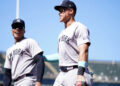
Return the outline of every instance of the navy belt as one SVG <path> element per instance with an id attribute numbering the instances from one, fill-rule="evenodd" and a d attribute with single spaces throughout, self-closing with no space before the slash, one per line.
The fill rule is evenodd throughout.
<path id="1" fill-rule="evenodd" d="M 23 75 L 18 77 L 17 79 L 13 80 L 15 82 L 19 80 L 24 78 L 25 77 L 29 76 L 33 76 L 33 74 L 25 74 Z"/>
<path id="2" fill-rule="evenodd" d="M 78 68 L 78 65 L 73 65 L 75 66 L 60 66 L 60 70 L 64 72 L 68 72 L 68 71 L 73 69 Z"/>

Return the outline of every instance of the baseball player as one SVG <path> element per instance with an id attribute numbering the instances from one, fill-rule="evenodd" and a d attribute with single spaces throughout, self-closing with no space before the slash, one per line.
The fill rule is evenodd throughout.
<path id="1" fill-rule="evenodd" d="M 36 41 L 30 38 L 26 38 L 24 37 L 25 29 L 25 22 L 21 19 L 17 19 L 13 20 L 11 27 L 12 25 L 12 34 L 14 38 L 14 44 L 8 49 L 6 53 L 6 57 L 4 66 L 5 70 L 3 84 L 3 86 L 10 86 L 12 81 L 14 82 L 14 86 L 41 86 L 41 82 L 43 77 L 44 71 L 44 67 L 43 52 L 39 46 Z"/>
<path id="2" fill-rule="evenodd" d="M 88 50 L 90 43 L 89 37 L 89 33 L 88 28 L 84 25 L 80 23 L 75 21 L 74 16 L 75 18 L 76 11 L 77 9 L 75 4 L 74 3 L 74 2 L 68 0 L 64 0 L 61 4 L 54 7 L 55 9 L 55 10 L 59 11 L 59 18 L 60 22 L 63 22 L 65 26 L 65 28 L 60 34 L 58 38 L 58 48 L 59 62 L 60 72 L 57 77 L 55 81 L 53 86 L 92 86 L 92 77 L 88 70 Z"/>

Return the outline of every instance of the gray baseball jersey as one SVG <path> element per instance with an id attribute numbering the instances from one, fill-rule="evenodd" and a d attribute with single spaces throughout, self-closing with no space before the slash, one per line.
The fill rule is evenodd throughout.
<path id="1" fill-rule="evenodd" d="M 30 73 L 30 71 L 34 68 L 35 64 L 31 63 L 33 62 L 33 57 L 37 54 L 43 51 L 41 49 L 39 46 L 36 42 L 36 41 L 30 38 L 26 38 L 24 39 L 19 42 L 18 42 L 12 46 L 12 47 L 7 50 L 6 56 L 6 60 L 4 66 L 6 68 L 11 69 L 12 74 L 12 78 L 13 80 L 20 76 L 24 75 L 25 74 Z"/>
<path id="2" fill-rule="evenodd" d="M 86 26 L 85 26 L 82 24 L 78 22 L 73 22 L 75 23 L 71 23 L 73 24 L 63 30 L 60 34 L 58 40 L 59 40 L 58 45 L 59 62 L 59 66 L 67 66 L 78 65 L 78 46 L 85 43 L 90 43 L 89 35 L 89 31 Z"/>

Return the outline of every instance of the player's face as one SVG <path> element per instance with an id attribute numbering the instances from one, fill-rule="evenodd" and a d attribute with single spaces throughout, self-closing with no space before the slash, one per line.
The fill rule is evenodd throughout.
<path id="1" fill-rule="evenodd" d="M 24 37 L 25 29 L 21 26 L 16 26 L 12 28 L 12 33 L 15 40 L 15 41 L 19 41 Z"/>
<path id="2" fill-rule="evenodd" d="M 60 8 L 59 11 L 59 18 L 60 22 L 65 22 L 69 21 L 70 17 L 71 17 L 70 13 L 70 9 L 64 8 Z"/>

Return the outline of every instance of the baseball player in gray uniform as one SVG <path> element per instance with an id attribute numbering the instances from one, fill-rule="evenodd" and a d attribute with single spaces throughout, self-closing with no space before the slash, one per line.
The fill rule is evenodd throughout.
<path id="1" fill-rule="evenodd" d="M 88 50 L 90 43 L 89 37 L 89 33 L 88 28 L 84 25 L 78 22 L 76 22 L 74 18 L 76 13 L 76 9 L 77 9 L 75 4 L 74 3 L 74 2 L 68 0 L 64 0 L 61 4 L 54 7 L 55 9 L 55 10 L 59 11 L 59 17 L 60 22 L 63 22 L 65 26 L 65 28 L 60 34 L 58 38 L 58 48 L 59 62 L 60 72 L 57 77 L 55 81 L 53 86 L 92 86 L 92 77 L 88 70 Z"/>
<path id="2" fill-rule="evenodd" d="M 17 19 L 13 20 L 11 27 L 12 25 L 12 34 L 14 38 L 14 42 L 16 42 L 12 45 L 13 46 L 9 48 L 6 53 L 6 57 L 4 66 L 5 70 L 3 84 L 3 86 L 10 86 L 12 81 L 14 82 L 14 86 L 41 86 L 41 84 L 44 72 L 44 67 L 43 52 L 36 41 L 30 38 L 26 38 L 24 37 L 25 29 L 25 22 L 21 19 Z"/>

